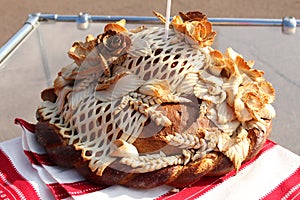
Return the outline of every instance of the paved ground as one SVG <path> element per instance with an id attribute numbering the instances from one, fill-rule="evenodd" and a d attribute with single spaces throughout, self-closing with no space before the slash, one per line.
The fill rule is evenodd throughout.
<path id="1" fill-rule="evenodd" d="M 166 0 L 153 0 L 147 1 L 143 0 L 91 0 L 87 1 L 73 0 L 66 0 L 62 1 L 54 0 L 30 0 L 26 1 L 12 0 L 0 0 L 0 15 L 2 19 L 0 26 L 0 47 L 21 27 L 27 18 L 28 14 L 37 12 L 46 13 L 69 14 L 77 14 L 80 12 L 86 12 L 95 15 L 135 15 L 139 16 L 144 15 L 152 15 L 152 10 L 156 10 L 163 13 L 166 5 Z M 176 14 L 180 11 L 184 11 L 199 10 L 205 13 L 210 17 L 239 17 L 272 18 L 281 18 L 284 16 L 293 16 L 300 19 L 300 0 L 251 0 L 253 1 L 238 0 L 173 0 L 172 5 L 172 15 Z"/>

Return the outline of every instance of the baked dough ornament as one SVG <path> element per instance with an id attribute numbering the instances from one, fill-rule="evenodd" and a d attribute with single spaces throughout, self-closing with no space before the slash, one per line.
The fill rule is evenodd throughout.
<path id="1" fill-rule="evenodd" d="M 84 42 L 75 42 L 68 53 L 74 62 L 62 68 L 54 82 L 54 86 L 43 91 L 41 96 L 43 100 L 37 111 L 36 137 L 39 143 L 44 146 L 52 159 L 60 166 L 73 167 L 89 180 L 97 184 L 108 185 L 118 184 L 136 188 L 150 188 L 165 184 L 179 188 L 186 187 L 206 176 L 220 176 L 234 169 L 238 172 L 242 163 L 254 157 L 262 147 L 271 130 L 271 122 L 275 115 L 275 111 L 271 104 L 274 100 L 275 92 L 271 84 L 265 80 L 263 71 L 253 68 L 254 62 L 245 60 L 242 56 L 229 47 L 224 54 L 211 47 L 216 34 L 206 16 L 199 12 L 187 12 L 173 17 L 167 39 L 164 27 L 139 27 L 134 30 L 127 30 L 125 20 L 107 24 L 103 33 L 95 37 L 89 34 Z M 156 16 L 164 22 L 164 17 L 155 12 Z"/>

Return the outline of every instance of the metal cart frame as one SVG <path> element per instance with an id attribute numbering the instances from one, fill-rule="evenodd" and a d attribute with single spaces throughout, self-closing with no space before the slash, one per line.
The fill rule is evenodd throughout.
<path id="1" fill-rule="evenodd" d="M 27 19 L 24 24 L 14 36 L 10 38 L 4 46 L 0 50 L 0 65 L 10 54 L 26 37 L 26 36 L 38 26 L 39 22 L 47 21 L 64 22 L 76 22 L 79 29 L 87 29 L 90 22 L 98 22 L 117 21 L 121 19 L 134 23 L 159 23 L 159 21 L 156 17 L 140 16 L 104 16 L 90 15 L 86 13 L 80 13 L 77 15 L 62 15 L 54 14 L 32 13 L 34 14 L 29 14 Z M 297 26 L 300 26 L 300 20 L 298 20 L 293 17 L 284 17 L 281 19 L 275 19 L 243 18 L 208 18 L 213 24 L 222 25 L 255 26 L 282 26 L 283 33 L 290 34 L 294 32 Z"/>

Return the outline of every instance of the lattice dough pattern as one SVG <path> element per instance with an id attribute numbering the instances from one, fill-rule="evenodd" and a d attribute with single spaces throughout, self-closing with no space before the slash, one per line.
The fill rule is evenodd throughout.
<path id="1" fill-rule="evenodd" d="M 90 161 L 89 165 L 93 171 L 103 169 L 116 159 L 109 156 L 109 155 L 114 149 L 113 141 L 120 139 L 127 141 L 134 141 L 137 136 L 141 133 L 143 126 L 147 119 L 145 116 L 137 112 L 128 106 L 124 108 L 124 112 L 120 112 L 117 114 L 112 114 L 116 107 L 121 101 L 99 102 L 93 94 L 82 102 L 76 110 L 72 112 L 73 114 L 68 117 L 65 115 L 58 115 L 57 112 L 56 106 L 52 106 L 51 110 L 49 105 L 45 105 L 43 112 L 46 113 L 50 113 L 47 115 L 51 121 L 49 122 L 61 127 L 61 133 L 64 138 L 69 138 L 69 145 L 73 144 L 77 150 L 82 150 L 82 154 L 83 158 Z M 69 115 L 69 107 L 67 103 L 65 106 L 64 113 Z"/>
<path id="2" fill-rule="evenodd" d="M 170 30 L 168 38 L 164 40 L 165 29 L 158 27 L 153 27 L 131 35 L 132 42 L 143 40 L 150 44 L 151 52 L 150 54 L 137 57 L 130 57 L 124 62 L 123 66 L 127 68 L 144 80 L 155 79 L 167 79 L 172 89 L 175 89 L 178 85 L 183 79 L 187 73 L 192 72 L 198 71 L 203 68 L 206 59 L 205 52 L 200 48 L 195 48 L 187 44 L 179 34 L 179 33 L 176 34 L 174 30 Z"/>

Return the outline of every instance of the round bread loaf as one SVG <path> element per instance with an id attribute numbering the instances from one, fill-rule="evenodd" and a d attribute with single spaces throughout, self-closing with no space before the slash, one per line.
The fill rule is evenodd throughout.
<path id="1" fill-rule="evenodd" d="M 37 123 L 35 133 L 38 141 L 47 151 L 57 165 L 74 168 L 90 181 L 103 185 L 113 185 L 117 184 L 137 188 L 150 188 L 165 184 L 179 188 L 187 187 L 205 176 L 221 176 L 234 169 L 238 172 L 242 163 L 251 159 L 260 151 L 271 130 L 271 122 L 276 114 L 271 104 L 274 100 L 275 92 L 271 84 L 264 79 L 264 72 L 253 68 L 254 61 L 245 61 L 243 57 L 229 48 L 224 55 L 211 47 L 216 34 L 206 16 L 199 12 L 190 12 L 185 14 L 181 13 L 173 18 L 167 39 L 163 27 L 140 27 L 134 30 L 126 30 L 124 20 L 106 25 L 103 33 L 95 37 L 88 35 L 85 42 L 75 42 L 68 54 L 75 62 L 62 68 L 54 82 L 54 86 L 43 91 L 41 96 L 43 101 L 37 111 Z M 164 22 L 162 15 L 155 13 Z"/>

